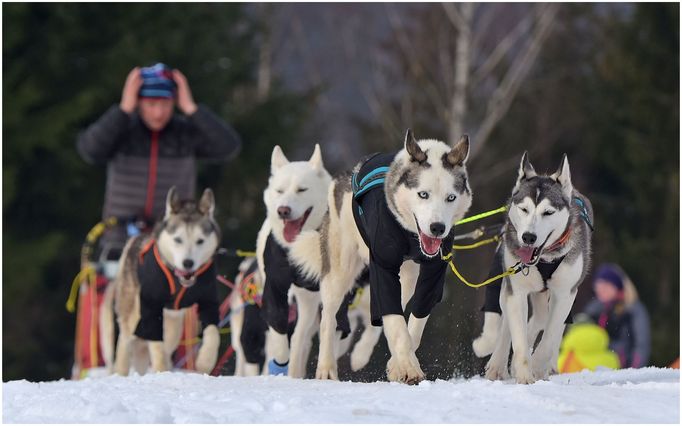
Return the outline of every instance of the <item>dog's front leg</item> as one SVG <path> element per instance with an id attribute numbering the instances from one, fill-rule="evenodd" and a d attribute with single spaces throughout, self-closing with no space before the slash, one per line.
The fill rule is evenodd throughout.
<path id="1" fill-rule="evenodd" d="M 415 351 L 419 348 L 424 329 L 428 320 L 429 316 L 422 318 L 418 318 L 411 314 L 410 315 L 408 325 L 408 330 L 411 339 L 413 351 Z"/>
<path id="2" fill-rule="evenodd" d="M 499 330 L 496 333 L 498 336 L 491 356 L 485 368 L 485 377 L 489 380 L 505 380 L 509 378 L 508 363 L 511 346 L 511 337 L 509 329 L 509 325 L 505 316 L 501 316 L 501 322 L 499 326 Z"/>
<path id="3" fill-rule="evenodd" d="M 532 305 L 532 315 L 528 322 L 528 345 L 531 350 L 532 351 L 537 340 L 538 334 L 546 328 L 549 315 L 549 291 L 544 291 L 531 293 L 529 298 Z"/>
<path id="4" fill-rule="evenodd" d="M 557 370 L 557 362 L 559 349 L 565 325 L 565 321 L 570 311 L 576 296 L 577 292 L 570 292 L 570 290 L 559 289 L 552 292 L 549 302 L 549 317 L 545 331 L 541 340 L 533 356 L 533 362 L 534 372 L 539 379 L 547 379 L 552 372 Z"/>
<path id="5" fill-rule="evenodd" d="M 209 374 L 215 366 L 217 360 L 220 343 L 220 338 L 217 326 L 211 324 L 206 327 L 203 332 L 202 341 L 196 362 L 196 368 L 198 372 L 205 374 Z"/>
<path id="6" fill-rule="evenodd" d="M 169 370 L 166 361 L 167 361 L 167 357 L 164 349 L 164 345 L 163 341 L 154 341 L 150 340 L 148 343 L 149 352 L 151 363 L 151 367 L 153 372 L 161 372 Z"/>
<path id="7" fill-rule="evenodd" d="M 535 381 L 533 376 L 530 362 L 527 331 L 528 312 L 527 293 L 523 292 L 520 288 L 516 287 L 513 294 L 508 294 L 506 298 L 506 302 L 503 306 L 503 316 L 507 316 L 514 354 L 513 355 L 512 364 L 517 383 L 522 384 L 530 384 Z M 515 286 L 512 282 L 511 286 Z"/>
<path id="8" fill-rule="evenodd" d="M 131 346 L 134 336 L 121 331 L 119 335 L 116 350 L 116 354 L 114 364 L 114 370 L 116 374 L 123 376 L 128 376 L 130 369 Z"/>
<path id="9" fill-rule="evenodd" d="M 352 284 L 353 278 L 348 279 L 345 275 L 340 279 L 334 279 L 331 273 L 321 280 L 320 289 L 322 301 L 322 312 L 320 324 L 319 343 L 319 353 L 316 374 L 316 379 L 329 379 L 338 380 L 338 373 L 337 369 L 335 344 L 340 338 L 340 332 L 336 332 L 336 314 L 344 298 L 348 285 L 348 281 Z"/>
<path id="10" fill-rule="evenodd" d="M 413 342 L 406 323 L 402 315 L 383 315 L 384 331 L 389 347 L 391 353 L 391 357 L 387 365 L 387 376 L 390 381 L 396 381 L 411 384 L 419 383 L 425 376 L 421 369 L 413 347 Z"/>
<path id="11" fill-rule="evenodd" d="M 320 300 L 319 292 L 314 292 L 298 287 L 294 286 L 293 291 L 296 298 L 297 314 L 297 320 L 295 328 L 291 338 L 290 349 L 289 376 L 295 378 L 304 378 L 306 371 L 305 366 L 306 366 L 310 348 L 310 342 L 317 318 L 317 312 Z"/>

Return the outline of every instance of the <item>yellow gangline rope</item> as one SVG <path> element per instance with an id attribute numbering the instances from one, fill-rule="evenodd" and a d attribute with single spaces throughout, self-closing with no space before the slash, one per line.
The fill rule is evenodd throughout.
<path id="1" fill-rule="evenodd" d="M 499 279 L 503 278 L 507 276 L 514 275 L 522 270 L 522 265 L 519 263 L 509 268 L 504 272 L 493 277 L 489 278 L 481 283 L 475 284 L 471 283 L 462 276 L 455 266 L 452 260 L 453 255 L 450 253 L 447 255 L 442 257 L 442 259 L 448 262 L 454 274 L 466 285 L 473 288 L 478 288 L 490 284 Z"/>
<path id="2" fill-rule="evenodd" d="M 481 246 L 500 241 L 500 237 L 496 235 L 494 237 L 476 242 L 468 245 L 453 245 L 453 249 L 456 250 L 465 250 L 477 248 Z"/>
<path id="3" fill-rule="evenodd" d="M 459 225 L 471 222 L 485 218 L 496 214 L 506 212 L 508 207 L 503 206 L 502 207 L 472 216 L 463 219 L 455 223 L 455 225 Z"/>

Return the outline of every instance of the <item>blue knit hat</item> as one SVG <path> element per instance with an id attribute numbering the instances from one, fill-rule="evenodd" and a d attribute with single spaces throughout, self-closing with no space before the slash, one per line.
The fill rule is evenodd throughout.
<path id="1" fill-rule="evenodd" d="M 608 264 L 602 264 L 597 270 L 594 276 L 594 283 L 598 280 L 602 280 L 606 281 L 610 283 L 618 289 L 622 291 L 624 287 L 623 282 L 623 277 L 620 268 L 616 265 L 606 263 Z"/>
<path id="2" fill-rule="evenodd" d="M 140 90 L 139 95 L 141 97 L 154 98 L 175 98 L 176 84 L 173 78 L 172 69 L 163 63 L 158 63 L 152 66 L 142 68 L 140 72 L 143 79 L 143 83 Z"/>

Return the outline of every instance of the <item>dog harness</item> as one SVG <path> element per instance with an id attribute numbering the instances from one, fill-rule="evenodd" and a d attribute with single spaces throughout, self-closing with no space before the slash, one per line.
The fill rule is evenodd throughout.
<path id="1" fill-rule="evenodd" d="M 447 264 L 439 255 L 428 257 L 422 253 L 417 235 L 403 228 L 388 207 L 384 187 L 389 168 L 397 153 L 378 153 L 367 157 L 350 177 L 353 194 L 352 209 L 356 226 L 370 252 L 369 274 L 372 326 L 382 326 L 382 316 L 393 314 L 402 315 L 401 288 L 399 277 L 401 266 L 407 258 L 420 264 L 419 276 L 411 302 L 411 313 L 418 318 L 423 318 L 429 315 L 436 304 L 441 301 Z M 441 242 L 442 247 L 451 248 L 454 240 L 453 231 Z"/>
<path id="2" fill-rule="evenodd" d="M 139 255 L 137 273 L 140 284 L 140 320 L 135 331 L 135 335 L 146 340 L 154 340 L 158 341 L 163 339 L 163 308 L 176 310 L 189 307 L 197 303 L 199 308 L 199 315 L 204 329 L 208 325 L 217 325 L 219 319 L 217 285 L 215 267 L 211 259 L 201 267 L 194 275 L 196 281 L 191 287 L 185 287 L 181 285 L 179 280 L 162 260 L 155 240 L 150 240 L 142 249 Z"/>

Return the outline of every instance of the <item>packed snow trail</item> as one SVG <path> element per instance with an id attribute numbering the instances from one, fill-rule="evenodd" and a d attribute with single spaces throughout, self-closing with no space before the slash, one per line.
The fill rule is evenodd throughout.
<path id="1" fill-rule="evenodd" d="M 97 378 L 82 380 L 33 383 L 25 381 L 3 382 L 3 422 L 9 423 L 606 423 L 680 423 L 680 378 L 678 370 L 646 368 L 637 370 L 586 372 L 554 376 L 549 380 L 526 386 L 503 382 L 493 382 L 480 378 L 427 382 L 414 386 L 383 382 L 359 383 L 291 379 L 283 377 L 212 377 L 189 373 L 165 373 L 142 376 Z"/>

